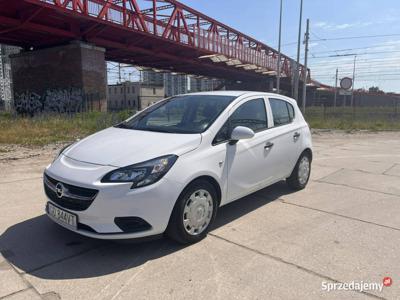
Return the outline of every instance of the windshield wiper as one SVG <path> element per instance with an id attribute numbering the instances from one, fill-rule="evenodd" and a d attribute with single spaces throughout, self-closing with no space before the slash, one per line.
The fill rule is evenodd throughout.
<path id="1" fill-rule="evenodd" d="M 124 122 L 123 122 L 121 123 L 120 123 L 114 126 L 114 127 L 118 128 L 129 129 L 133 129 L 129 126 Z"/>

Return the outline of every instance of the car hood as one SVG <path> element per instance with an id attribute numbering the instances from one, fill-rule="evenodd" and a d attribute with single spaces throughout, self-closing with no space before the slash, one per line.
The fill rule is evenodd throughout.
<path id="1" fill-rule="evenodd" d="M 116 167 L 121 167 L 145 161 L 168 154 L 182 155 L 197 148 L 200 144 L 202 139 L 201 134 L 178 134 L 124 129 L 112 127 L 101 131 L 85 138 L 74 144 L 62 154 L 75 160 L 94 164 L 115 166 Z"/>

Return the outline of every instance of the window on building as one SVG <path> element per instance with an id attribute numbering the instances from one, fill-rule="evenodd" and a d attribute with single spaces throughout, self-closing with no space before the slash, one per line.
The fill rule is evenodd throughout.
<path id="1" fill-rule="evenodd" d="M 157 94 L 156 93 L 156 88 L 153 88 L 153 95 Z"/>
<path id="2" fill-rule="evenodd" d="M 130 87 L 129 86 L 126 88 L 127 90 L 128 95 L 130 92 Z"/>
<path id="3" fill-rule="evenodd" d="M 123 94 L 123 87 L 120 88 L 120 93 Z"/>
<path id="4" fill-rule="evenodd" d="M 132 94 L 136 93 L 135 92 L 135 88 L 136 87 L 132 86 Z"/>
<path id="5" fill-rule="evenodd" d="M 117 87 L 114 87 L 114 94 L 117 94 Z"/>
<path id="6" fill-rule="evenodd" d="M 292 105 L 287 102 L 283 100 L 277 99 L 270 99 L 270 104 L 274 120 L 274 126 L 279 126 L 291 123 L 294 117 L 294 109 Z"/>

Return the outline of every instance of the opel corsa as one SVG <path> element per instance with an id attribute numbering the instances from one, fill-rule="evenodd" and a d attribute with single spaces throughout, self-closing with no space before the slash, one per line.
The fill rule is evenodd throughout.
<path id="1" fill-rule="evenodd" d="M 47 167 L 44 173 L 44 187 L 48 200 L 45 211 L 53 221 L 73 231 L 89 237 L 105 239 L 119 239 L 142 238 L 164 233 L 181 243 L 194 243 L 205 237 L 221 206 L 282 180 L 295 189 L 303 189 L 309 180 L 312 157 L 312 147 L 310 130 L 294 100 L 280 95 L 270 93 L 222 91 L 181 95 L 163 100 L 145 109 L 122 123 L 89 136 L 63 149 L 53 163 Z"/>

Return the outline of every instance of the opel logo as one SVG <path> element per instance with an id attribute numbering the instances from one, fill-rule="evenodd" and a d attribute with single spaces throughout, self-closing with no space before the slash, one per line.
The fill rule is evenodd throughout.
<path id="1" fill-rule="evenodd" d="M 59 182 L 59 183 L 56 184 L 55 189 L 56 194 L 58 198 L 62 198 L 64 193 L 64 188 L 63 184 Z"/>

